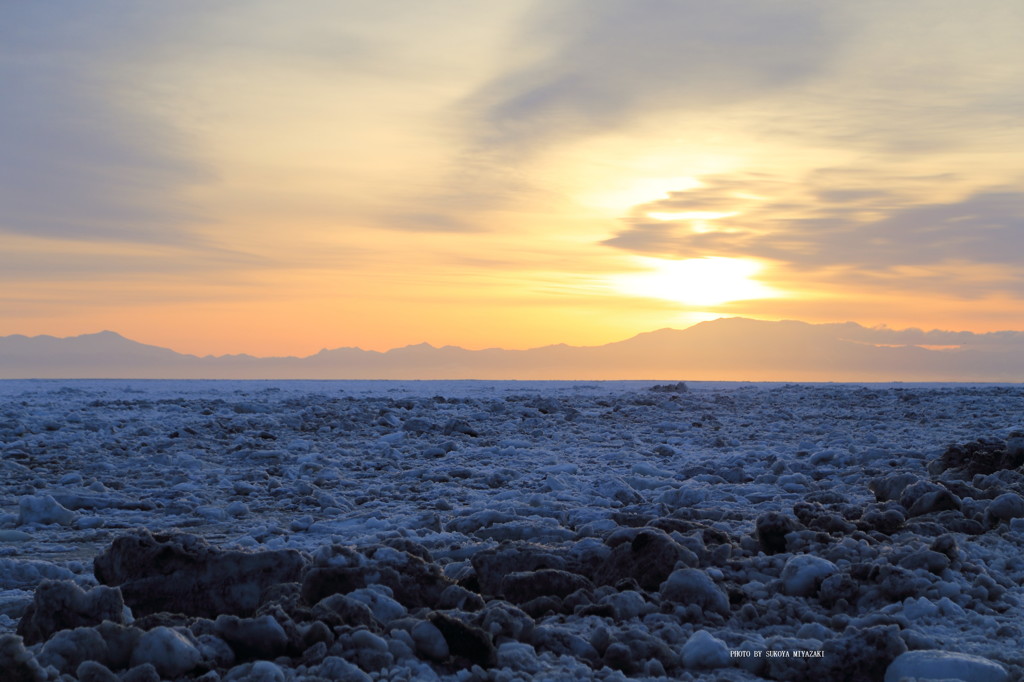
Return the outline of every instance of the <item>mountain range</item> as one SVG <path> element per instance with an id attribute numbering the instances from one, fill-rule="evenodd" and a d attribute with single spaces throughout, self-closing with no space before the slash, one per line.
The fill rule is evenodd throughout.
<path id="1" fill-rule="evenodd" d="M 1024 331 L 981 333 L 910 329 L 868 328 L 852 322 L 817 324 L 795 321 L 765 321 L 736 317 L 700 323 L 685 329 L 662 329 L 605 345 L 582 347 L 555 345 L 525 350 L 484 349 L 471 350 L 450 346 L 413 345 L 382 352 L 350 348 L 325 349 L 309 357 L 195 356 L 133 341 L 111 331 L 65 338 L 15 335 L 0 338 L 0 378 L 303 379 L 548 379 L 593 380 L 606 379 L 875 382 L 879 381 L 1024 382 Z"/>

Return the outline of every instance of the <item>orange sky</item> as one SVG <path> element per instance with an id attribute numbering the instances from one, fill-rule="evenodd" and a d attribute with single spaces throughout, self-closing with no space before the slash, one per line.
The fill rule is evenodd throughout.
<path id="1" fill-rule="evenodd" d="M 380 350 L 421 342 L 472 348 L 607 343 L 646 331 L 728 316 L 984 331 L 1019 328 L 1024 317 L 1024 187 L 1022 110 L 1024 5 L 996 0 L 832 3 L 651 0 L 356 2 L 183 2 L 139 5 L 64 2 L 8 3 L 0 7 L 0 71 L 7 93 L 0 121 L 0 333 L 65 336 L 111 329 L 133 339 L 196 354 L 308 355 L 324 347 L 356 346 Z"/>

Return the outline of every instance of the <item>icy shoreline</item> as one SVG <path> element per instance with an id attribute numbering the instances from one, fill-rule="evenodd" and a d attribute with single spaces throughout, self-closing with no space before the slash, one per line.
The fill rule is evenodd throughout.
<path id="1" fill-rule="evenodd" d="M 1018 465 L 979 474 L 937 464 L 950 444 L 989 439 L 996 449 L 1024 424 L 1024 387 L 1017 385 L 688 383 L 688 389 L 651 382 L 18 381 L 0 381 L 0 632 L 12 634 L 27 612 L 46 615 L 48 602 L 36 592 L 43 579 L 73 581 L 61 598 L 97 606 L 100 592 L 115 586 L 134 616 L 115 626 L 35 618 L 26 656 L 79 679 L 102 667 L 123 677 L 150 664 L 167 678 L 240 679 L 512 679 L 647 678 L 744 680 L 881 679 L 889 665 L 901 675 L 927 671 L 940 651 L 969 679 L 1018 679 L 1024 671 L 1022 612 L 1024 486 Z M 201 565 L 231 551 L 292 553 L 298 563 L 247 605 L 214 613 L 169 598 L 144 605 L 137 581 L 165 570 L 167 553 L 184 556 Z M 223 588 L 185 573 L 175 577 L 215 598 Z M 153 555 L 110 549 L 117 539 L 158 547 Z M 153 652 L 174 645 L 188 667 L 176 667 Z M 120 560 L 125 570 L 94 571 L 97 555 Z M 271 657 L 246 644 L 246 637 L 272 637 Z M 99 659 L 78 653 L 90 637 L 105 642 Z M 21 652 L 9 636 L 0 647 L 0 662 Z M 204 550 L 175 532 L 206 538 Z M 470 653 L 458 642 L 479 640 Z"/>

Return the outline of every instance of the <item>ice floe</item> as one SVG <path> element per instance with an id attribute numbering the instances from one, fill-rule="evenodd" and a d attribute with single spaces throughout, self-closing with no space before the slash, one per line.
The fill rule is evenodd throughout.
<path id="1" fill-rule="evenodd" d="M 1024 581 L 1024 387 L 991 385 L 664 384 L 637 382 L 241 382 L 7 381 L 0 388 L 0 668 L 15 680 L 467 680 L 596 679 L 892 681 L 903 679 L 1012 680 L 1024 677 L 1022 592 Z"/>

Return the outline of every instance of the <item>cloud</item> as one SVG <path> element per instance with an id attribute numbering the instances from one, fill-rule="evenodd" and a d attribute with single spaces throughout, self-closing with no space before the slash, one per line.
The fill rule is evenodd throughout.
<path id="1" fill-rule="evenodd" d="M 190 226 L 202 220 L 201 212 L 183 200 L 187 188 L 210 179 L 210 170 L 193 157 L 182 134 L 166 121 L 142 112 L 123 63 L 134 47 L 177 23 L 162 10 L 142 15 L 126 4 L 86 5 L 75 3 L 6 3 L 0 11 L 0 44 L 4 44 L 4 59 L 0 61 L 0 82 L 4 82 L 4 103 L 0 113 L 0 231 L 61 239 L 126 241 L 152 243 L 180 243 L 190 239 Z"/>
<path id="2" fill-rule="evenodd" d="M 540 55 L 505 72 L 485 84 L 464 103 L 477 115 L 480 146 L 514 152 L 530 151 L 555 139 L 610 131 L 656 112 L 690 110 L 747 100 L 797 84 L 821 70 L 838 47 L 835 27 L 824 20 L 820 8 L 804 3 L 750 3 L 737 0 L 580 0 L 543 6 L 526 25 L 520 47 L 522 53 Z"/>
<path id="3" fill-rule="evenodd" d="M 791 271 L 840 273 L 844 282 L 870 286 L 958 290 L 965 295 L 979 295 L 992 290 L 1013 290 L 1024 294 L 1024 277 L 1014 272 L 1024 245 L 1024 192 L 997 188 L 978 191 L 950 203 L 929 201 L 922 196 L 921 187 L 931 186 L 931 196 L 942 193 L 942 178 L 885 179 L 881 174 L 874 180 L 886 190 L 836 185 L 837 181 L 855 182 L 856 173 L 820 172 L 800 182 L 788 183 L 760 176 L 707 178 L 703 187 L 671 194 L 664 199 L 636 207 L 622 230 L 603 244 L 641 254 L 675 258 L 722 257 L 769 259 Z M 704 210 L 729 211 L 733 214 L 711 220 L 682 219 L 656 220 L 649 216 Z"/>
<path id="4" fill-rule="evenodd" d="M 390 216 L 386 222 L 381 225 L 385 228 L 408 232 L 443 233 L 465 233 L 479 231 L 479 227 L 453 216 L 439 213 L 412 213 Z"/>

